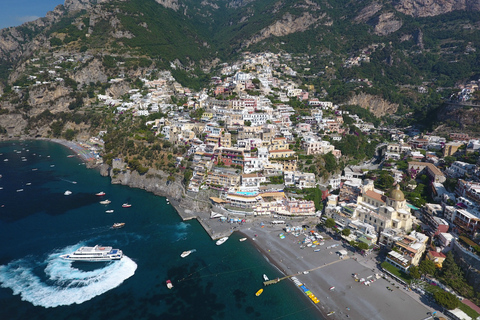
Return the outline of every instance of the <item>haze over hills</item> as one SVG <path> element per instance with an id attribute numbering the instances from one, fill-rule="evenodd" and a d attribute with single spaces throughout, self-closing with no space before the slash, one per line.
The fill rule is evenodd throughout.
<path id="1" fill-rule="evenodd" d="M 156 0 L 66 0 L 63 5 L 58 6 L 45 17 L 18 27 L 0 30 L 0 74 L 2 81 L 0 92 L 8 85 L 29 83 L 25 81 L 31 60 L 61 55 L 76 54 L 88 57 L 88 61 L 81 69 L 68 71 L 68 76 L 80 89 L 91 83 L 103 82 L 122 73 L 134 78 L 154 69 L 175 69 L 177 80 L 198 89 L 209 79 L 209 75 L 221 62 L 234 60 L 241 52 L 279 51 L 309 55 L 309 65 L 300 68 L 299 78 L 307 79 L 318 91 L 324 90 L 334 102 L 367 104 L 384 105 L 379 111 L 373 110 L 379 116 L 393 112 L 406 113 L 414 110 L 419 117 L 426 117 L 427 107 L 439 107 L 441 96 L 448 96 L 456 83 L 477 79 L 480 69 L 477 47 L 480 42 L 480 1 L 454 1 L 403 0 L 393 1 L 304 0 L 226 1 Z M 417 93 L 417 86 L 425 86 L 434 92 L 427 97 Z M 360 86 L 354 82 L 359 79 L 368 79 L 372 86 Z M 73 99 L 58 91 L 58 98 L 62 96 L 67 106 Z M 10 109 L 16 102 L 9 101 Z"/>

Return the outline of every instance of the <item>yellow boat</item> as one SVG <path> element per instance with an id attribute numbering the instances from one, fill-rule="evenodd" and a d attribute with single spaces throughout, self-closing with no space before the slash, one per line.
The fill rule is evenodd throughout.
<path id="1" fill-rule="evenodd" d="M 263 288 L 261 289 L 256 292 L 256 296 L 260 296 L 263 292 Z"/>

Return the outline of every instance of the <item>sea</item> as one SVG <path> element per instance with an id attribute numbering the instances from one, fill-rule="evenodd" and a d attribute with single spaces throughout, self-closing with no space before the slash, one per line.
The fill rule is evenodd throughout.
<path id="1" fill-rule="evenodd" d="M 254 294 L 263 286 L 263 273 L 271 279 L 282 275 L 249 241 L 239 242 L 240 235 L 233 233 L 223 245 L 217 246 L 196 220 L 182 221 L 174 209 L 165 199 L 142 190 L 111 184 L 109 177 L 102 177 L 96 169 L 88 169 L 79 157 L 67 157 L 74 154 L 72 150 L 54 142 L 33 140 L 4 142 L 0 144 L 0 319 L 269 319 L 321 319 L 312 303 L 291 281 L 284 281 L 264 288 L 264 292 L 258 297 Z M 61 259 L 60 255 L 70 253 L 83 246 L 98 245 L 121 249 L 125 257 L 118 261 L 103 263 L 72 262 Z M 125 227 L 116 230 L 110 227 L 117 222 L 125 222 Z M 186 258 L 179 257 L 182 251 L 196 249 Z M 174 287 L 167 290 L 166 280 L 171 280 Z M 107 193 L 103 198 L 95 195 L 100 191 Z M 131 203 L 131 208 L 122 208 L 122 203 Z M 107 205 L 99 204 L 106 199 L 112 202 Z"/>

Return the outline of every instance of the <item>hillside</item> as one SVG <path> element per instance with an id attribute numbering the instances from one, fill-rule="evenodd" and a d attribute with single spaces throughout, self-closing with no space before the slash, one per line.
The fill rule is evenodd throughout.
<path id="1" fill-rule="evenodd" d="M 45 17 L 18 27 L 0 30 L 0 92 L 4 92 L 1 108 L 19 114 L 19 122 L 48 110 L 53 113 L 72 111 L 72 103 L 89 104 L 88 96 L 93 92 L 104 92 L 106 80 L 120 76 L 133 80 L 157 70 L 170 69 L 179 82 L 199 90 L 223 61 L 231 61 L 244 51 L 259 51 L 288 52 L 303 58 L 291 62 L 300 81 L 314 86 L 317 93 L 325 91 L 329 99 L 337 103 L 350 103 L 357 101 L 362 107 L 372 107 L 375 114 L 384 115 L 386 110 L 402 115 L 413 112 L 414 117 L 405 122 L 419 121 L 429 110 L 440 107 L 443 97 L 448 97 L 455 89 L 456 84 L 478 79 L 480 64 L 477 48 L 480 42 L 480 1 L 454 0 L 435 1 L 419 0 L 379 1 L 323 0 L 248 1 L 134 0 L 127 1 L 105 0 L 67 0 L 64 5 L 58 6 Z M 63 88 L 36 88 L 19 96 L 11 94 L 11 86 L 29 86 L 39 79 L 29 79 L 28 75 L 63 56 L 75 56 L 80 60 L 61 62 L 61 70 L 56 71 L 67 79 Z M 370 105 L 371 99 L 357 99 L 363 96 L 371 97 L 379 101 Z M 426 88 L 427 93 L 419 93 L 418 87 Z"/>

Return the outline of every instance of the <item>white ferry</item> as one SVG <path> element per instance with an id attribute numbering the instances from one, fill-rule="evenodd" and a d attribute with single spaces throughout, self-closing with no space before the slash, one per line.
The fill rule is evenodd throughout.
<path id="1" fill-rule="evenodd" d="M 94 247 L 82 247 L 70 254 L 61 255 L 60 257 L 66 260 L 79 261 L 95 262 L 99 262 L 115 260 L 120 260 L 123 256 L 123 252 L 118 249 L 112 249 L 112 247 L 102 247 L 97 245 Z"/>

